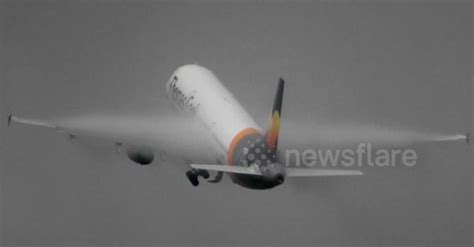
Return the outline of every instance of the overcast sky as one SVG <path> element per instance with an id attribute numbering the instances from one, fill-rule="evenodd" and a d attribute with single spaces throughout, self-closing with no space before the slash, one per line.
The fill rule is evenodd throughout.
<path id="1" fill-rule="evenodd" d="M 177 4 L 143 1 L 139 4 L 86 1 L 79 3 L 25 2 L 0 5 L 3 28 L 1 93 L 3 117 L 9 112 L 31 117 L 48 118 L 87 112 L 158 114 L 171 110 L 164 94 L 164 85 L 174 69 L 181 65 L 195 62 L 214 71 L 252 116 L 260 121 L 268 115 L 278 77 L 283 76 L 287 82 L 283 112 L 285 118 L 316 123 L 374 123 L 385 126 L 448 133 L 465 133 L 472 128 L 472 7 L 470 2 L 451 4 L 432 4 L 405 1 L 401 3 L 239 4 Z M 153 246 L 157 245 L 176 246 L 262 246 L 381 246 L 453 246 L 470 245 L 472 233 L 472 150 L 464 143 L 424 143 L 413 146 L 419 157 L 416 167 L 365 168 L 363 177 L 310 179 L 301 181 L 290 181 L 270 191 L 251 191 L 233 184 L 226 177 L 221 184 L 206 184 L 194 189 L 186 179 L 182 165 L 169 160 L 141 168 L 115 152 L 111 144 L 91 142 L 69 143 L 67 139 L 51 130 L 16 126 L 7 129 L 2 124 L 2 177 L 3 243 L 7 246 Z"/>

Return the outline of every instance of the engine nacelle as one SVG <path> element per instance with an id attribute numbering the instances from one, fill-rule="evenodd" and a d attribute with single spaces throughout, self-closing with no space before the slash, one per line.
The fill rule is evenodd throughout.
<path id="1" fill-rule="evenodd" d="M 150 149 L 144 148 L 137 148 L 133 147 L 127 149 L 127 154 L 128 156 L 132 161 L 141 165 L 148 165 L 153 162 L 154 157 L 154 153 Z"/>

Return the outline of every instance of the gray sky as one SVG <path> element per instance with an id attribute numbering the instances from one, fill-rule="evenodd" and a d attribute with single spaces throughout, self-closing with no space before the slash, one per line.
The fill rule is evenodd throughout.
<path id="1" fill-rule="evenodd" d="M 287 82 L 283 113 L 285 118 L 316 123 L 375 123 L 379 125 L 446 133 L 462 133 L 472 129 L 472 7 L 470 2 L 454 4 L 401 3 L 273 4 L 168 4 L 143 1 L 139 4 L 85 1 L 79 3 L 10 3 L 0 8 L 6 14 L 2 39 L 2 110 L 32 117 L 47 118 L 86 112 L 163 114 L 171 109 L 164 95 L 164 83 L 177 66 L 196 62 L 214 71 L 256 119 L 265 119 L 270 108 L 277 78 L 282 75 Z M 195 189 L 187 181 L 182 168 L 170 161 L 143 168 L 116 154 L 112 145 L 84 141 L 73 145 L 62 136 L 49 130 L 16 126 L 6 129 L 2 124 L 2 176 L 3 244 L 7 246 L 156 246 L 223 246 L 263 245 L 282 246 L 381 246 L 443 246 L 470 245 L 472 233 L 472 149 L 462 143 L 426 143 L 413 146 L 420 156 L 415 168 L 365 168 L 366 176 L 354 178 L 326 178 L 289 182 L 270 191 L 251 191 L 232 184 L 227 178 L 220 184 L 206 184 Z"/>

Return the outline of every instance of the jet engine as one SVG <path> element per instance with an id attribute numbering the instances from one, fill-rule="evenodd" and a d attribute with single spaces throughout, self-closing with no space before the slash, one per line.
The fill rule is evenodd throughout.
<path id="1" fill-rule="evenodd" d="M 154 158 L 154 154 L 153 151 L 147 148 L 139 147 L 129 147 L 131 148 L 127 148 L 127 155 L 132 161 L 141 165 L 148 165 L 152 162 Z"/>

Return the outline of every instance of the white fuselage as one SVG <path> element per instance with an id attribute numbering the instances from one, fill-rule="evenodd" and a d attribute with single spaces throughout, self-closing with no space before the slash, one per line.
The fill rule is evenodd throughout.
<path id="1" fill-rule="evenodd" d="M 166 85 L 167 95 L 180 110 L 194 114 L 213 134 L 221 145 L 228 151 L 231 147 L 232 141 L 243 131 L 247 129 L 253 129 L 261 132 L 261 128 L 258 125 L 233 96 L 213 73 L 209 70 L 203 67 L 196 65 L 185 65 L 178 68 L 172 75 Z"/>

